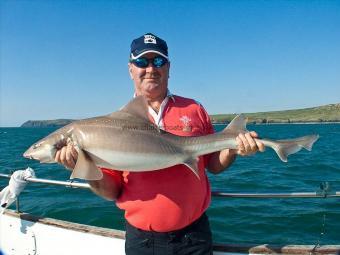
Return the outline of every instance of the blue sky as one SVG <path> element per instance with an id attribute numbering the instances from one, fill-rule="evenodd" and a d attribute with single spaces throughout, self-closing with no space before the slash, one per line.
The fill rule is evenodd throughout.
<path id="1" fill-rule="evenodd" d="M 340 1 L 192 1 L 188 0 L 180 1 L 38 1 L 0 0 L 1 13 L 0 126 L 17 126 L 30 119 L 85 118 L 104 114 L 117 110 L 133 96 L 133 85 L 126 68 L 131 40 L 147 32 L 153 32 L 168 42 L 171 64 L 169 86 L 172 93 L 194 98 L 202 103 L 210 114 L 252 112 L 302 108 L 340 102 Z"/>

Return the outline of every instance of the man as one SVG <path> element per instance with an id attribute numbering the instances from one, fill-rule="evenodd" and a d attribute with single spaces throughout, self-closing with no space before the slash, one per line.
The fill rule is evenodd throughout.
<path id="1" fill-rule="evenodd" d="M 254 139 L 258 135 L 254 132 L 245 133 L 237 136 L 238 150 L 225 150 L 200 157 L 199 162 L 199 179 L 183 165 L 178 165 L 157 171 L 139 173 L 114 171 L 106 169 L 102 169 L 104 176 L 101 180 L 88 182 L 95 193 L 109 200 L 115 200 L 118 207 L 125 210 L 126 226 L 126 243 L 125 247 L 127 255 L 160 254 L 212 254 L 212 242 L 210 226 L 205 212 L 210 202 L 210 186 L 205 172 L 205 168 L 216 175 L 232 164 L 237 155 L 249 155 L 264 150 L 264 145 Z M 168 87 L 168 82 L 170 65 L 167 45 L 165 41 L 152 34 L 148 33 L 134 40 L 131 45 L 131 51 L 128 67 L 131 78 L 134 83 L 136 96 L 142 95 L 148 100 L 150 119 L 159 127 L 174 134 L 182 136 L 199 136 L 213 133 L 213 128 L 208 115 L 202 106 L 194 100 L 170 94 Z M 69 144 L 57 152 L 55 159 L 69 168 L 73 169 L 77 158 L 77 151 Z"/>

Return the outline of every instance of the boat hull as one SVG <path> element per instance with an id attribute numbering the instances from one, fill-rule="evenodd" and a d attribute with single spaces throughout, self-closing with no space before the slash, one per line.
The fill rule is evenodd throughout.
<path id="1" fill-rule="evenodd" d="M 124 255 L 125 231 L 97 227 L 48 218 L 34 216 L 26 213 L 18 213 L 12 210 L 6 210 L 4 214 L 0 216 L 0 247 L 2 252 L 6 255 L 20 255 L 25 254 L 36 255 L 57 255 L 80 254 L 85 255 L 100 254 L 107 255 L 111 254 L 120 255 Z M 327 245 L 316 247 L 312 245 L 293 245 L 279 246 L 263 244 L 261 245 L 250 245 L 214 244 L 214 255 L 247 254 L 340 254 L 340 245 Z"/>

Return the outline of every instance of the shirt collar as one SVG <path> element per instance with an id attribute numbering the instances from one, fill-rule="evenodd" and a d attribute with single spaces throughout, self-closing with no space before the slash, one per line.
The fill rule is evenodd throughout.
<path id="1" fill-rule="evenodd" d="M 169 89 L 167 89 L 167 93 L 166 97 L 171 98 L 173 102 L 175 102 L 175 98 L 173 94 L 171 93 Z"/>

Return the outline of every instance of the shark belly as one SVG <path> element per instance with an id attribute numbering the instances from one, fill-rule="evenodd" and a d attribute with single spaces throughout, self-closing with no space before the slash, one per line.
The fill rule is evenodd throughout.
<path id="1" fill-rule="evenodd" d="M 141 171 L 149 171 L 156 170 L 164 168 L 183 163 L 185 160 L 186 156 L 182 154 L 174 154 L 144 153 L 136 153 L 116 151 L 111 151 L 97 148 L 95 149 L 87 150 L 91 158 L 97 166 L 102 167 L 118 170 Z"/>

